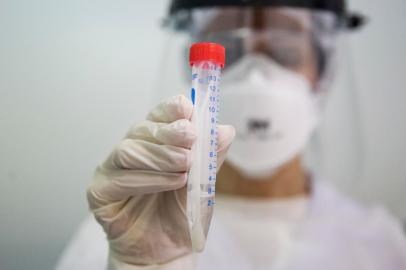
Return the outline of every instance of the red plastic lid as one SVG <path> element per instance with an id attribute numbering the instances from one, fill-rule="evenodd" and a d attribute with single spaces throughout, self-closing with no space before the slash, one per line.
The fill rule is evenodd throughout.
<path id="1" fill-rule="evenodd" d="M 195 43 L 191 46 L 189 54 L 189 62 L 191 66 L 195 63 L 199 62 L 200 61 L 210 61 L 214 62 L 218 64 L 223 68 L 225 63 L 225 49 L 222 45 L 215 43 L 205 42 L 201 42 L 203 43 Z"/>

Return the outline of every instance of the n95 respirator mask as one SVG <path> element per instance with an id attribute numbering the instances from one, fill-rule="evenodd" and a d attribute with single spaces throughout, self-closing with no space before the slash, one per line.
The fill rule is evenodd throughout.
<path id="1" fill-rule="evenodd" d="M 312 92 L 309 81 L 303 76 L 279 65 L 271 59 L 257 55 L 247 55 L 237 63 L 225 70 L 222 80 L 222 92 L 220 118 L 221 122 L 233 125 L 236 129 L 236 136 L 228 152 L 227 161 L 245 175 L 253 179 L 257 179 L 272 175 L 279 167 L 292 159 L 304 149 L 317 125 L 319 112 L 315 96 Z"/>

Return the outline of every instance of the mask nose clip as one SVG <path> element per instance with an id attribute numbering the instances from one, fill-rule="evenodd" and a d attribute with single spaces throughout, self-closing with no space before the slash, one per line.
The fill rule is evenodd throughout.
<path id="1" fill-rule="evenodd" d="M 267 79 L 266 77 L 266 73 L 265 71 L 260 69 L 257 67 L 253 67 L 247 72 L 249 72 L 248 75 L 249 80 L 255 84 L 257 84 L 261 85 L 265 84 Z"/>

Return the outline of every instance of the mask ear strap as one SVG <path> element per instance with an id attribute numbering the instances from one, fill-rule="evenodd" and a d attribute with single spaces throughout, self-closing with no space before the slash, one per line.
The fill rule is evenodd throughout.
<path id="1" fill-rule="evenodd" d="M 323 50 L 319 44 L 318 45 L 316 41 L 313 37 L 312 40 L 314 41 L 312 41 L 314 49 L 314 51 L 316 55 L 317 66 L 318 78 L 322 78 L 324 74 L 326 66 L 326 56 Z"/>

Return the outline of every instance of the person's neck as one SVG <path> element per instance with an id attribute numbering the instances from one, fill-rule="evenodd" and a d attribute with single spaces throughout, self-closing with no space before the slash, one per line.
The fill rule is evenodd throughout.
<path id="1" fill-rule="evenodd" d="M 271 198 L 280 198 L 303 195 L 309 194 L 310 190 L 308 178 L 306 173 L 300 161 L 300 157 L 299 156 L 281 167 L 272 175 L 263 179 L 251 179 L 241 174 L 228 163 L 226 161 L 217 175 L 216 192 L 232 195 L 236 195 L 248 197 Z"/>

